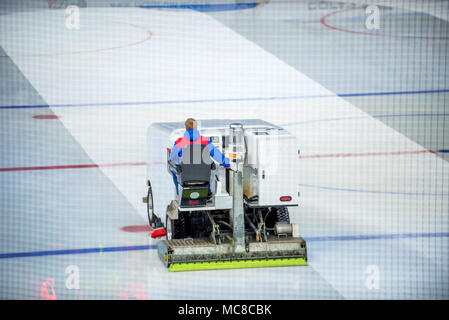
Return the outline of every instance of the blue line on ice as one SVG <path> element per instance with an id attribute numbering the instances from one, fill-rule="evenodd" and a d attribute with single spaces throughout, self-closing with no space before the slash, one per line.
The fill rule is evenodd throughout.
<path id="1" fill-rule="evenodd" d="M 335 96 L 344 97 L 374 96 L 393 95 L 427 94 L 438 93 L 448 93 L 449 89 L 438 89 L 436 90 L 424 90 L 402 91 L 378 92 L 353 93 L 333 94 L 321 95 L 299 96 L 268 97 L 258 97 L 236 98 L 207 99 L 189 100 L 171 100 L 153 101 L 119 102 L 90 103 L 76 104 L 65 104 L 43 105 L 22 105 L 0 106 L 0 109 L 22 109 L 67 107 L 92 107 L 99 106 L 97 107 L 110 106 L 131 106 L 142 105 L 165 104 L 209 103 L 218 102 L 229 102 L 236 101 L 234 102 L 247 101 L 267 101 L 286 100 L 303 99 L 326 98 L 334 98 Z"/>
<path id="2" fill-rule="evenodd" d="M 142 245 L 138 246 L 110 247 L 98 248 L 73 249 L 59 250 L 43 251 L 27 252 L 5 253 L 0 254 L 0 259 L 48 256 L 59 255 L 82 254 L 90 253 L 111 252 L 127 251 L 146 250 L 153 250 L 157 249 L 157 245 Z M 438 233 L 413 233 L 391 234 L 364 235 L 340 236 L 333 236 L 313 237 L 305 238 L 306 241 L 311 242 L 342 241 L 376 240 L 392 240 L 397 239 L 420 238 L 438 238 L 449 237 L 449 232 L 442 232 Z"/>
<path id="3" fill-rule="evenodd" d="M 22 252 L 10 253 L 6 253 L 0 254 L 0 259 L 16 258 L 27 257 L 33 257 L 46 256 L 59 255 L 82 254 L 90 253 L 111 252 L 130 251 L 143 250 L 156 249 L 156 245 L 140 245 L 136 246 L 130 246 L 108 247 L 87 248 L 79 249 L 52 250 L 46 251 Z"/>
<path id="4" fill-rule="evenodd" d="M 187 4 L 165 5 L 142 5 L 138 7 L 146 9 L 187 9 L 202 12 L 228 11 L 240 10 L 252 8 L 256 7 L 259 4 L 256 2 L 252 3 L 233 3 L 227 4 L 229 3 L 215 4 Z"/>

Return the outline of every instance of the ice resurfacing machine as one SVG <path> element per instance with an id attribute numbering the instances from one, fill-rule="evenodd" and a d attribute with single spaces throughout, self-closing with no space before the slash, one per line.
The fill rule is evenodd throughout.
<path id="1" fill-rule="evenodd" d="M 290 223 L 288 207 L 298 206 L 297 180 L 294 173 L 298 164 L 298 151 L 295 137 L 281 127 L 256 119 L 244 120 L 206 120 L 198 121 L 201 135 L 208 138 L 230 161 L 230 171 L 216 164 L 210 156 L 207 145 L 189 144 L 183 151 L 181 164 L 177 165 L 170 160 L 170 150 L 175 140 L 184 135 L 184 122 L 155 123 L 150 126 L 147 133 L 148 159 L 147 179 L 148 193 L 144 200 L 147 204 L 149 224 L 154 229 L 166 227 L 167 237 L 158 243 L 158 254 L 162 262 L 172 271 L 307 265 L 306 241 L 299 236 L 297 225 Z M 175 189 L 174 181 L 179 184 Z"/>

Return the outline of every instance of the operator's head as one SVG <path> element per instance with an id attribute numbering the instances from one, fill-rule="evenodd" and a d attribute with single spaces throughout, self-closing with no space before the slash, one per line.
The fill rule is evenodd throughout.
<path id="1" fill-rule="evenodd" d="M 196 120 L 192 118 L 188 118 L 185 122 L 185 126 L 186 130 L 197 129 L 197 124 Z"/>

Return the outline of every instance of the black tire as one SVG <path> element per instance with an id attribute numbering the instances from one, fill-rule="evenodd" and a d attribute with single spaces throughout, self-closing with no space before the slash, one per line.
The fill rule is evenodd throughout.
<path id="1" fill-rule="evenodd" d="M 186 221 L 185 216 L 183 212 L 178 212 L 178 219 L 176 220 L 172 220 L 168 217 L 169 222 L 171 225 L 172 239 L 182 239 L 186 238 Z"/>
<path id="2" fill-rule="evenodd" d="M 149 225 L 150 227 L 154 227 L 153 212 L 153 198 L 151 185 L 149 181 L 148 180 L 148 185 L 147 202 L 147 213 Z"/>
<path id="3" fill-rule="evenodd" d="M 286 207 L 279 207 L 281 208 L 276 208 L 277 222 L 283 222 L 290 223 L 288 208 Z"/>
<path id="4" fill-rule="evenodd" d="M 274 228 L 275 224 L 278 222 L 283 222 L 290 223 L 288 208 L 286 207 L 274 207 L 269 210 L 265 220 L 266 227 L 270 229 Z"/>
<path id="5" fill-rule="evenodd" d="M 187 213 L 186 224 L 186 235 L 194 239 L 199 238 L 209 237 L 213 229 L 212 224 L 209 219 L 206 211 L 195 211 Z"/>

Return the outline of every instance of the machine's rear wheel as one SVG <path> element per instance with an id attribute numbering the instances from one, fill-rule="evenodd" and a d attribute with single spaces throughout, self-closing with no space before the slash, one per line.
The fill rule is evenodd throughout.
<path id="1" fill-rule="evenodd" d="M 148 181 L 148 185 L 147 202 L 147 213 L 149 225 L 152 227 L 154 227 L 153 212 L 153 198 L 151 185 L 149 179 Z"/>
<path id="2" fill-rule="evenodd" d="M 290 223 L 288 208 L 286 207 L 279 207 L 281 208 L 276 208 L 277 222 L 283 222 Z"/>
<path id="3" fill-rule="evenodd" d="M 275 207 L 271 208 L 266 217 L 265 222 L 266 226 L 270 229 L 274 227 L 277 222 L 283 222 L 290 223 L 288 208 L 286 207 Z"/>
<path id="4" fill-rule="evenodd" d="M 167 238 L 168 240 L 175 239 L 182 239 L 186 238 L 186 221 L 185 216 L 183 212 L 178 212 L 178 219 L 176 220 L 172 220 L 167 216 L 166 220 L 167 234 Z"/>
<path id="5" fill-rule="evenodd" d="M 188 219 L 186 219 L 186 233 L 189 237 L 194 238 L 199 238 L 208 237 L 212 231 L 212 225 L 209 219 L 206 211 L 193 211 L 188 214 Z"/>

